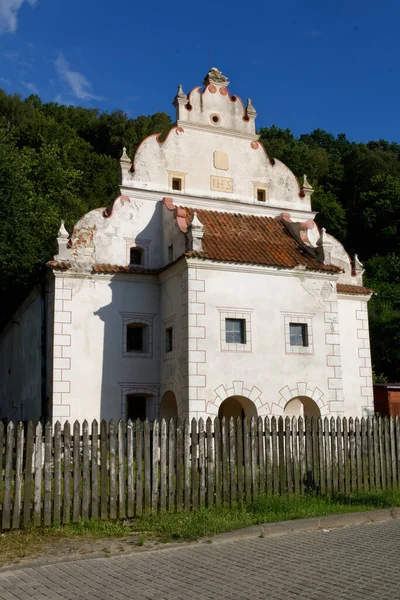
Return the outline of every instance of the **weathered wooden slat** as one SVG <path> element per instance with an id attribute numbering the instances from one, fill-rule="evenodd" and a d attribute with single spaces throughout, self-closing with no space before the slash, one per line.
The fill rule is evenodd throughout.
<path id="1" fill-rule="evenodd" d="M 391 460 L 392 484 L 392 489 L 397 489 L 398 485 L 398 476 L 397 461 L 396 448 L 395 429 L 395 425 L 394 418 L 390 417 L 389 427 L 390 431 Z"/>
<path id="2" fill-rule="evenodd" d="M 61 522 L 61 425 L 59 421 L 56 421 L 54 428 L 54 472 L 53 493 L 54 497 L 53 508 L 53 523 L 56 525 Z M 28 435 L 27 437 L 27 444 L 28 442 Z M 27 450 L 28 452 L 28 445 Z"/>
<path id="3" fill-rule="evenodd" d="M 388 490 L 392 489 L 392 476 L 391 467 L 392 467 L 390 451 L 390 438 L 389 421 L 389 417 L 384 417 L 384 441 L 385 447 L 386 469 L 386 485 Z"/>
<path id="4" fill-rule="evenodd" d="M 371 415 L 367 419 L 367 428 L 366 435 L 367 439 L 368 457 L 368 469 L 369 487 L 370 491 L 375 489 L 374 464 L 374 452 L 373 429 L 373 421 Z"/>
<path id="5" fill-rule="evenodd" d="M 277 421 L 275 416 L 272 416 L 271 421 L 271 435 L 270 439 L 271 447 L 271 475 L 272 493 L 276 495 L 279 491 L 278 463 L 277 432 Z"/>
<path id="6" fill-rule="evenodd" d="M 198 422 L 199 436 L 199 489 L 199 505 L 201 509 L 205 506 L 206 488 L 206 471 L 205 448 L 205 438 L 204 421 L 201 417 Z"/>
<path id="7" fill-rule="evenodd" d="M 356 487 L 357 491 L 362 491 L 362 455 L 361 434 L 360 421 L 358 417 L 356 417 L 354 431 L 355 435 L 356 457 L 357 479 L 357 485 Z"/>
<path id="8" fill-rule="evenodd" d="M 236 427 L 235 421 L 232 416 L 229 420 L 229 459 L 230 481 L 230 503 L 236 503 L 237 499 L 237 488 L 236 455 Z"/>
<path id="9" fill-rule="evenodd" d="M 257 452 L 257 439 L 256 418 L 253 416 L 250 421 L 250 440 L 251 462 L 252 491 L 252 497 L 253 499 L 258 495 L 259 491 L 258 469 Z"/>
<path id="10" fill-rule="evenodd" d="M 144 432 L 143 423 L 138 419 L 136 422 L 135 427 L 136 449 L 135 453 L 136 465 L 136 494 L 135 515 L 139 517 L 142 515 L 143 509 L 143 453 L 144 451 L 143 446 L 143 442 Z"/>
<path id="11" fill-rule="evenodd" d="M 243 421 L 243 429 L 244 433 L 243 437 L 244 455 L 244 465 L 245 487 L 245 497 L 247 502 L 251 502 L 251 468 L 250 447 L 249 424 L 248 420 L 246 417 Z"/>
<path id="12" fill-rule="evenodd" d="M 240 502 L 244 499 L 244 467 L 243 460 L 244 462 L 243 449 L 243 434 L 242 419 L 239 415 L 236 420 L 236 450 L 237 472 L 237 497 Z"/>
<path id="13" fill-rule="evenodd" d="M 279 476 L 279 492 L 282 496 L 286 490 L 286 476 L 285 467 L 284 444 L 284 424 L 283 417 L 280 416 L 278 419 L 278 454 Z"/>
<path id="14" fill-rule="evenodd" d="M 299 447 L 299 461 L 300 483 L 300 492 L 302 496 L 305 490 L 306 476 L 306 464 L 305 453 L 306 455 L 305 446 L 304 421 L 301 416 L 298 420 L 298 425 Z"/>
<path id="15" fill-rule="evenodd" d="M 12 490 L 12 468 L 15 431 L 14 423 L 10 421 L 7 426 L 6 433 L 6 443 L 5 466 L 3 500 L 2 523 L 2 529 L 10 529 L 11 525 L 11 504 L 12 500 L 11 496 Z M 2 470 L 2 465 L 0 465 L 0 469 Z"/>
<path id="16" fill-rule="evenodd" d="M 135 491 L 134 480 L 135 475 L 134 466 L 135 432 L 135 428 L 134 424 L 130 418 L 127 423 L 127 495 L 127 514 L 128 518 L 134 517 L 135 511 Z"/>
<path id="17" fill-rule="evenodd" d="M 34 526 L 40 526 L 42 522 L 42 446 L 42 426 L 40 422 L 36 425 L 35 437 L 35 441 L 34 482 Z M 7 453 L 6 455 L 6 477 L 7 475 Z M 4 518 L 4 507 L 3 509 L 3 520 Z M 8 451 L 8 444 L 7 449 Z"/>
<path id="18" fill-rule="evenodd" d="M 293 478 L 292 473 L 292 461 L 291 438 L 291 433 L 290 418 L 286 416 L 285 421 L 285 439 L 284 437 L 285 443 L 285 466 L 287 487 L 287 491 L 289 494 L 293 492 L 292 483 Z"/>
<path id="19" fill-rule="evenodd" d="M 395 424 L 396 446 L 396 458 L 397 466 L 398 480 L 397 478 L 398 487 L 400 487 L 400 420 L 398 416 L 396 414 L 395 420 Z"/>
<path id="20" fill-rule="evenodd" d="M 332 466 L 331 457 L 332 459 L 331 450 L 331 439 L 330 432 L 329 421 L 328 417 L 324 417 L 324 431 L 325 453 L 325 460 L 326 482 L 326 491 L 328 495 L 332 495 Z"/>
<path id="21" fill-rule="evenodd" d="M 24 427 L 22 422 L 18 422 L 16 430 L 16 442 L 15 465 L 15 476 L 14 499 L 13 510 L 12 525 L 13 529 L 17 529 L 20 527 L 21 515 L 21 501 L 23 477 L 23 464 L 24 442 Z"/>
<path id="22" fill-rule="evenodd" d="M 224 416 L 221 421 L 221 444 L 222 450 L 221 454 L 222 462 L 222 502 L 225 507 L 229 504 L 229 451 L 228 446 L 229 442 L 228 433 L 229 422 Z"/>
<path id="23" fill-rule="evenodd" d="M 384 431 L 384 424 L 383 420 L 380 416 L 378 419 L 378 431 L 379 453 L 380 468 L 381 482 L 381 489 L 386 490 L 386 465 L 385 454 Z"/>
<path id="24" fill-rule="evenodd" d="M 300 491 L 300 483 L 299 462 L 298 443 L 297 420 L 294 416 L 291 422 L 292 444 L 292 449 L 293 471 L 293 490 L 296 495 L 299 495 Z"/>
<path id="25" fill-rule="evenodd" d="M 167 427 L 165 419 L 161 419 L 160 436 L 160 511 L 165 513 L 167 505 Z"/>
<path id="26" fill-rule="evenodd" d="M 214 464 L 213 441 L 212 419 L 208 416 L 206 423 L 206 432 L 207 454 L 207 507 L 212 508 L 214 504 Z"/>
<path id="27" fill-rule="evenodd" d="M 151 476 L 151 509 L 153 513 L 157 513 L 159 500 L 159 478 L 162 474 L 159 474 L 159 447 L 161 453 L 159 430 L 159 424 L 158 420 L 154 420 L 152 426 L 152 445 Z M 166 462 L 165 443 L 163 449 L 164 454 L 163 456 L 164 472 L 162 475 L 164 479 L 163 485 L 164 501 L 163 499 L 164 511 L 165 509 L 165 481 L 166 471 L 165 473 Z"/>
<path id="28" fill-rule="evenodd" d="M 106 420 L 102 419 L 100 426 L 100 509 L 101 519 L 108 519 L 109 497 L 108 472 L 108 433 Z"/>
<path id="29" fill-rule="evenodd" d="M 52 489 L 52 430 L 51 425 L 48 421 L 45 426 L 45 436 L 44 459 L 44 526 L 50 526 L 52 522 L 52 501 L 51 497 Z"/>
<path id="30" fill-rule="evenodd" d="M 125 459 L 126 455 L 125 432 L 125 423 L 121 420 L 119 420 L 118 425 L 118 517 L 123 520 L 126 516 L 126 484 Z"/>
<path id="31" fill-rule="evenodd" d="M 175 419 L 171 418 L 168 425 L 168 512 L 174 512 L 176 504 L 175 500 L 176 494 L 176 471 L 175 467 L 176 463 L 176 456 L 175 452 L 176 444 L 176 423 Z"/>
<path id="32" fill-rule="evenodd" d="M 317 423 L 317 431 L 319 451 L 318 456 L 319 454 L 319 470 L 320 492 L 324 496 L 326 493 L 326 477 L 325 460 L 324 439 L 323 422 L 321 417 L 319 417 Z"/>
<path id="33" fill-rule="evenodd" d="M 350 458 L 350 452 L 349 437 L 348 422 L 346 417 L 344 417 L 342 422 L 343 434 L 343 445 L 344 467 L 344 490 L 347 497 L 350 493 L 351 489 L 351 481 Z"/>
<path id="34" fill-rule="evenodd" d="M 87 521 L 90 515 L 89 510 L 90 488 L 90 469 L 89 458 L 90 454 L 89 441 L 89 424 L 85 419 L 82 426 L 82 520 Z"/>
<path id="35" fill-rule="evenodd" d="M 305 419 L 305 438 L 306 460 L 306 488 L 309 490 L 314 490 L 313 466 L 312 457 L 312 443 L 311 422 L 311 418 L 307 417 Z"/>
<path id="36" fill-rule="evenodd" d="M 367 425 L 365 417 L 362 417 L 361 422 L 361 445 L 362 461 L 363 483 L 363 489 L 366 493 L 369 489 L 368 463 L 368 458 L 367 435 Z"/>
<path id="37" fill-rule="evenodd" d="M 271 463 L 272 459 L 271 456 L 271 436 L 270 421 L 269 417 L 266 417 L 264 422 L 265 438 L 265 463 L 266 481 L 265 490 L 267 494 L 271 494 L 272 490 L 272 474 Z"/>
<path id="38" fill-rule="evenodd" d="M 110 515 L 110 519 L 117 519 L 117 488 L 116 465 L 117 431 L 116 425 L 113 419 L 109 422 L 109 499 Z"/>
<path id="39" fill-rule="evenodd" d="M 221 424 L 218 416 L 214 421 L 214 456 L 215 486 L 215 503 L 217 507 L 221 506 Z"/>
<path id="40" fill-rule="evenodd" d="M 93 420 L 91 427 L 91 497 L 91 508 L 90 515 L 92 519 L 98 519 L 99 513 L 99 471 L 98 467 L 99 463 L 99 437 L 98 424 L 97 420 Z"/>
<path id="41" fill-rule="evenodd" d="M 80 457 L 80 423 L 77 421 L 75 421 L 73 427 L 73 522 L 77 522 L 80 520 L 81 510 L 81 496 L 80 492 L 81 482 L 81 472 L 80 468 L 81 464 Z"/>
<path id="42" fill-rule="evenodd" d="M 265 458 L 264 441 L 263 420 L 260 416 L 257 419 L 257 436 L 258 444 L 257 453 L 258 459 L 259 481 L 259 493 L 265 494 Z"/>
<path id="43" fill-rule="evenodd" d="M 150 424 L 147 418 L 144 422 L 143 434 L 144 456 L 144 511 L 148 513 L 151 509 L 151 441 Z"/>
<path id="44" fill-rule="evenodd" d="M 183 502 L 183 432 L 182 423 L 179 417 L 176 422 L 176 507 L 178 512 L 182 510 Z"/>
<path id="45" fill-rule="evenodd" d="M 320 486 L 320 480 L 319 457 L 318 437 L 317 428 L 317 423 L 318 421 L 316 417 L 311 417 L 311 427 L 312 449 L 312 454 L 313 470 L 312 468 L 313 476 L 313 485 L 315 490 L 319 490 Z"/>
<path id="46" fill-rule="evenodd" d="M 374 416 L 373 423 L 373 430 L 374 452 L 374 465 L 375 489 L 381 489 L 381 476 L 380 461 L 379 427 L 379 418 Z"/>
<path id="47" fill-rule="evenodd" d="M 184 430 L 184 504 L 185 510 L 189 510 L 191 503 L 191 463 L 190 459 L 191 451 L 190 426 L 188 419 L 185 419 L 183 428 Z"/>
<path id="48" fill-rule="evenodd" d="M 357 491 L 357 477 L 356 454 L 356 444 L 354 426 L 354 422 L 352 417 L 350 417 L 348 424 L 349 443 L 350 459 L 351 483 L 351 488 L 350 486 L 351 491 Z"/>
<path id="49" fill-rule="evenodd" d="M 71 435 L 70 424 L 67 420 L 64 425 L 63 442 L 64 440 L 64 469 L 63 492 L 63 524 L 69 524 L 71 516 Z"/>
<path id="50" fill-rule="evenodd" d="M 192 496 L 192 506 L 193 510 L 197 510 L 199 504 L 198 491 L 199 493 L 198 468 L 198 444 L 197 421 L 193 417 L 191 424 L 191 474 Z"/>
<path id="51" fill-rule="evenodd" d="M 3 473 L 3 457 L 5 450 L 4 446 L 5 442 L 5 429 L 4 424 L 1 420 L 0 423 L 0 466 L 1 464 L 0 473 L 0 492 L 3 492 L 4 488 Z M 24 505 L 25 507 L 25 502 Z"/>
<path id="52" fill-rule="evenodd" d="M 343 448 L 343 444 L 342 423 L 342 419 L 338 416 L 336 422 L 337 444 L 338 471 L 338 489 L 339 493 L 344 493 L 344 471 Z"/>
<path id="53" fill-rule="evenodd" d="M 337 449 L 336 426 L 334 417 L 332 417 L 330 421 L 331 448 L 331 453 L 332 475 L 332 490 L 335 495 L 338 491 L 338 470 Z"/>

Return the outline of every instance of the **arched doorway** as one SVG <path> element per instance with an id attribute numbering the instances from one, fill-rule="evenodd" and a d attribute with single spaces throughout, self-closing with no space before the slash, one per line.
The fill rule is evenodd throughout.
<path id="1" fill-rule="evenodd" d="M 298 396 L 288 401 L 285 407 L 284 412 L 284 417 L 290 416 L 290 418 L 295 417 L 314 417 L 319 418 L 321 415 L 320 410 L 318 406 L 315 401 L 310 398 L 306 396 Z"/>
<path id="2" fill-rule="evenodd" d="M 221 404 L 219 408 L 218 416 L 221 420 L 224 417 L 228 419 L 232 417 L 235 418 L 240 417 L 249 419 L 254 416 L 257 417 L 257 410 L 253 402 L 247 398 L 243 396 L 230 396 L 224 400 Z"/>
<path id="3" fill-rule="evenodd" d="M 172 391 L 168 391 L 164 393 L 161 401 L 159 411 L 159 416 L 160 420 L 164 418 L 167 422 L 170 418 L 176 419 L 178 415 L 177 404 L 175 395 Z"/>

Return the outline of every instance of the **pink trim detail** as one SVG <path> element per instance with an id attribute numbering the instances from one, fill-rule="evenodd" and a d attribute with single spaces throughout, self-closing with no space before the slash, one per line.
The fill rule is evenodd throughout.
<path id="1" fill-rule="evenodd" d="M 258 142 L 254 140 L 255 141 L 252 141 L 250 145 L 251 145 L 251 148 L 255 149 L 255 150 L 259 148 L 259 144 Z"/>
<path id="2" fill-rule="evenodd" d="M 162 202 L 166 207 L 169 211 L 174 211 L 174 216 L 177 222 L 178 227 L 183 233 L 187 233 L 186 210 L 182 207 L 176 207 L 173 202 L 173 199 L 168 197 L 164 197 Z"/>
<path id="3" fill-rule="evenodd" d="M 107 218 L 111 217 L 114 209 L 115 204 L 119 199 L 120 201 L 122 206 L 126 203 L 130 203 L 130 199 L 129 197 L 124 195 L 121 195 L 116 197 L 111 206 L 106 208 L 103 212 L 103 218 Z"/>
<path id="4" fill-rule="evenodd" d="M 215 85 L 214 84 L 210 84 L 208 87 L 208 91 L 213 94 L 215 94 L 217 91 L 217 89 Z"/>
<path id="5" fill-rule="evenodd" d="M 226 87 L 222 87 L 219 89 L 219 93 L 223 96 L 225 96 L 229 94 L 228 89 Z"/>

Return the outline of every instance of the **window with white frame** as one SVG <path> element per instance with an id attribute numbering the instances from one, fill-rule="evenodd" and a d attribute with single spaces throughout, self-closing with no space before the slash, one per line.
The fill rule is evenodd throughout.
<path id="1" fill-rule="evenodd" d="M 150 240 L 139 238 L 124 238 L 126 243 L 126 264 L 129 266 L 142 266 L 147 268 L 149 265 L 149 250 Z"/>
<path id="2" fill-rule="evenodd" d="M 165 360 L 173 358 L 176 344 L 175 337 L 175 316 L 164 321 L 163 326 L 164 324 L 164 358 Z"/>
<path id="3" fill-rule="evenodd" d="M 252 309 L 228 308 L 218 307 L 220 319 L 220 335 L 221 351 L 252 352 L 251 315 Z"/>
<path id="4" fill-rule="evenodd" d="M 153 348 L 153 319 L 155 315 L 138 313 L 120 313 L 123 319 L 123 357 L 151 357 Z"/>
<path id="5" fill-rule="evenodd" d="M 285 345 L 285 350 L 287 354 L 314 354 L 312 321 L 313 315 L 308 313 L 284 313 Z"/>

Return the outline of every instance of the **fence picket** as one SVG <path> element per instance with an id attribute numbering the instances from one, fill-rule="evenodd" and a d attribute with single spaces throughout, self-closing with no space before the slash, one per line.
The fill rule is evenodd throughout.
<path id="1" fill-rule="evenodd" d="M 58 525 L 61 521 L 61 450 L 62 446 L 61 433 L 61 423 L 57 421 L 54 427 L 54 470 L 53 493 L 54 498 L 53 505 L 53 523 Z M 27 443 L 26 450 L 28 453 L 28 434 L 27 437 Z"/>
<path id="2" fill-rule="evenodd" d="M 80 423 L 77 421 L 75 421 L 73 427 L 73 522 L 77 523 L 80 519 L 80 510 L 81 506 L 80 489 L 81 480 L 80 465 Z"/>
<path id="3" fill-rule="evenodd" d="M 319 491 L 320 487 L 320 480 L 319 457 L 319 451 L 317 429 L 317 421 L 318 421 L 316 417 L 311 417 L 311 428 L 312 446 L 313 480 L 314 489 Z"/>
<path id="4" fill-rule="evenodd" d="M 338 490 L 338 472 L 337 449 L 337 443 L 336 432 L 335 421 L 334 417 L 331 417 L 330 424 L 331 446 L 331 453 L 332 475 L 332 490 L 335 495 Z"/>
<path id="5" fill-rule="evenodd" d="M 176 478 L 175 470 L 176 458 L 175 448 L 176 436 L 176 422 L 172 417 L 169 421 L 168 432 L 168 510 L 172 513 L 175 509 L 175 502 L 176 488 L 175 484 Z"/>
<path id="6" fill-rule="evenodd" d="M 117 492 L 116 469 L 116 457 L 117 435 L 117 431 L 115 422 L 112 418 L 109 424 L 109 505 L 110 519 L 116 519 L 117 515 Z"/>
<path id="7" fill-rule="evenodd" d="M 390 452 L 389 426 L 389 417 L 384 417 L 384 441 L 385 447 L 386 469 L 386 485 L 388 489 L 392 489 L 392 466 Z"/>
<path id="8" fill-rule="evenodd" d="M 63 493 L 63 524 L 69 524 L 71 515 L 71 439 L 70 424 L 67 420 L 64 425 L 64 470 Z"/>
<path id="9" fill-rule="evenodd" d="M 285 466 L 287 486 L 287 491 L 289 494 L 292 493 L 292 462 L 291 441 L 291 437 L 290 418 L 286 416 L 285 423 Z"/>
<path id="10" fill-rule="evenodd" d="M 257 419 L 257 432 L 258 444 L 257 453 L 258 459 L 259 481 L 259 493 L 265 493 L 265 462 L 264 441 L 263 420 L 260 416 Z"/>
<path id="11" fill-rule="evenodd" d="M 215 461 L 214 465 L 215 477 L 215 503 L 217 507 L 221 507 L 221 426 L 220 421 L 217 416 L 214 421 L 214 453 Z"/>
<path id="12" fill-rule="evenodd" d="M 188 419 L 185 419 L 184 424 L 184 506 L 186 510 L 189 510 L 191 502 L 191 492 L 190 475 L 191 471 L 190 456 L 191 449 L 190 451 L 191 442 L 190 438 L 189 421 Z"/>
<path id="13" fill-rule="evenodd" d="M 167 504 L 166 502 L 167 498 L 167 432 L 166 428 L 167 428 L 166 420 L 164 418 L 161 420 L 160 435 L 160 501 L 160 511 L 163 512 L 166 510 Z M 152 484 L 158 487 L 158 479 Z M 154 509 L 157 510 L 157 505 Z"/>
<path id="14" fill-rule="evenodd" d="M 384 432 L 384 423 L 382 417 L 378 417 L 378 431 L 379 453 L 379 457 L 381 480 L 381 489 L 386 489 L 386 466 L 385 455 Z"/>
<path id="15" fill-rule="evenodd" d="M 374 450 L 374 464 L 375 486 L 376 489 L 381 489 L 381 479 L 380 464 L 379 441 L 379 427 L 378 418 L 374 416 L 373 421 L 373 428 Z"/>
<path id="16" fill-rule="evenodd" d="M 108 519 L 108 473 L 107 459 L 108 449 L 107 450 L 108 441 L 107 422 L 103 419 L 100 425 L 100 509 L 101 519 Z"/>
<path id="17" fill-rule="evenodd" d="M 313 469 L 312 454 L 312 445 L 311 424 L 311 420 L 308 416 L 305 419 L 305 438 L 306 460 L 306 489 L 310 490 L 314 489 Z"/>
<path id="18" fill-rule="evenodd" d="M 339 493 L 344 493 L 344 471 L 343 450 L 343 446 L 342 423 L 342 419 L 338 416 L 336 421 L 337 445 L 337 449 L 338 471 L 338 489 Z"/>
<path id="19" fill-rule="evenodd" d="M 331 457 L 332 459 L 331 450 L 331 446 L 330 425 L 328 417 L 324 417 L 324 431 L 325 453 L 325 460 L 326 482 L 326 490 L 328 495 L 332 495 L 332 466 Z"/>
<path id="20" fill-rule="evenodd" d="M 344 465 L 344 476 L 345 480 L 344 482 L 345 490 L 345 494 L 349 496 L 351 489 L 351 479 L 350 472 L 351 474 L 350 463 L 350 456 L 349 435 L 348 422 L 346 416 L 343 419 L 343 443 Z"/>
<path id="21" fill-rule="evenodd" d="M 236 432 L 235 421 L 232 416 L 229 420 L 229 459 L 230 481 L 230 503 L 235 503 L 237 499 L 237 488 L 236 465 Z"/>
<path id="22" fill-rule="evenodd" d="M 362 460 L 363 482 L 363 489 L 366 493 L 369 489 L 368 464 L 368 459 L 367 436 L 367 425 L 365 417 L 362 417 L 361 422 L 361 446 Z"/>
<path id="23" fill-rule="evenodd" d="M 34 526 L 40 526 L 42 521 L 42 449 L 42 426 L 40 422 L 36 425 L 35 438 L 35 448 L 34 471 Z M 7 454 L 6 456 L 6 478 L 7 476 Z M 4 505 L 3 507 L 3 520 L 4 518 Z"/>
<path id="24" fill-rule="evenodd" d="M 135 426 L 130 418 L 127 423 L 127 514 L 128 518 L 134 517 L 135 511 L 135 491 L 134 480 L 135 482 L 134 459 L 135 437 L 134 435 L 135 431 Z"/>
<path id="25" fill-rule="evenodd" d="M 151 439 L 150 424 L 147 418 L 144 422 L 143 433 L 144 457 L 144 511 L 149 512 L 151 508 Z"/>
<path id="26" fill-rule="evenodd" d="M 247 502 L 251 502 L 251 475 L 250 452 L 249 425 L 248 418 L 243 419 L 243 430 L 244 462 L 244 468 L 245 490 L 245 498 Z"/>
<path id="27" fill-rule="evenodd" d="M 213 440 L 212 425 L 212 421 L 210 417 L 208 417 L 206 423 L 207 454 L 207 507 L 212 508 L 214 504 L 214 471 L 213 448 Z"/>
<path id="28" fill-rule="evenodd" d="M 4 452 L 5 436 L 5 431 L 4 424 L 0 419 L 0 466 L 1 464 L 0 473 L 0 491 L 2 494 L 4 490 L 3 473 L 3 456 Z M 25 523 L 24 521 L 24 525 L 25 527 Z M 29 429 L 29 424 L 28 427 Z"/>
<path id="29" fill-rule="evenodd" d="M 176 424 L 176 490 L 176 507 L 178 512 L 182 510 L 183 496 L 183 430 L 181 421 L 178 417 Z"/>
<path id="30" fill-rule="evenodd" d="M 159 496 L 159 462 L 158 458 L 159 444 L 159 424 L 158 420 L 154 420 L 152 426 L 152 440 L 151 481 L 151 509 L 153 513 L 157 513 L 158 507 Z M 163 448 L 164 451 L 163 462 L 165 462 L 165 448 Z M 165 470 L 164 473 L 160 475 L 165 477 Z M 164 491 L 164 501 L 165 499 L 165 488 Z"/>
<path id="31" fill-rule="evenodd" d="M 3 498 L 2 525 L 2 529 L 10 529 L 11 525 L 11 502 L 12 480 L 12 464 L 13 460 L 14 434 L 15 428 L 14 423 L 10 422 L 9 423 L 6 430 L 6 443 L 5 468 Z M 2 465 L 0 465 L 1 471 L 2 469 Z"/>
<path id="32" fill-rule="evenodd" d="M 191 445 L 192 449 L 191 454 L 191 473 L 192 495 L 192 504 L 193 510 L 197 510 L 198 506 L 198 444 L 197 423 L 196 419 L 193 418 L 191 422 Z"/>
<path id="33" fill-rule="evenodd" d="M 125 499 L 126 494 L 125 487 L 125 456 L 126 452 L 125 445 L 125 425 L 123 421 L 119 419 L 118 426 L 118 514 L 119 518 L 125 518 L 126 514 L 126 504 Z"/>
<path id="34" fill-rule="evenodd" d="M 52 430 L 51 425 L 48 421 L 45 426 L 45 437 L 44 460 L 44 526 L 50 526 L 52 522 L 51 513 L 52 503 L 51 499 L 52 485 L 52 467 L 51 463 L 52 459 Z"/>
<path id="35" fill-rule="evenodd" d="M 199 470 L 200 480 L 199 485 L 200 489 L 199 494 L 199 505 L 201 509 L 205 506 L 206 488 L 206 473 L 205 450 L 205 439 L 204 422 L 203 418 L 200 418 L 198 423 L 199 435 L 198 433 L 199 441 Z"/>
<path id="36" fill-rule="evenodd" d="M 325 458 L 324 446 L 323 423 L 321 417 L 319 417 L 317 423 L 317 431 L 319 451 L 319 473 L 320 489 L 320 493 L 324 495 L 326 492 L 326 481 Z"/>
<path id="37" fill-rule="evenodd" d="M 292 445 L 293 467 L 293 491 L 297 496 L 300 492 L 299 467 L 298 445 L 297 422 L 296 418 L 293 416 L 291 423 Z"/>
<path id="38" fill-rule="evenodd" d="M 392 489 L 397 489 L 398 485 L 398 469 L 396 453 L 395 431 L 395 427 L 394 418 L 390 416 L 390 424 L 389 422 L 390 430 L 390 439 L 391 455 L 392 469 L 391 467 L 392 475 Z"/>
<path id="39" fill-rule="evenodd" d="M 367 419 L 367 436 L 368 458 L 368 465 L 369 487 L 370 490 L 375 490 L 374 463 L 374 451 L 373 428 L 373 419 L 369 416 Z"/>
<path id="40" fill-rule="evenodd" d="M 15 465 L 15 476 L 14 499 L 13 509 L 12 526 L 13 529 L 17 529 L 20 527 L 21 513 L 21 498 L 23 478 L 23 464 L 24 442 L 24 427 L 22 422 L 18 422 L 16 430 L 16 442 Z M 1 469 L 1 462 L 0 467 Z"/>
<path id="41" fill-rule="evenodd" d="M 279 478 L 279 492 L 282 496 L 286 491 L 286 478 L 285 467 L 284 444 L 284 423 L 283 418 L 281 415 L 278 419 L 278 444 Z"/>
<path id="42" fill-rule="evenodd" d="M 222 453 L 221 452 L 222 461 L 222 505 L 227 506 L 229 502 L 229 466 L 228 445 L 229 441 L 228 434 L 228 430 L 229 422 L 224 416 L 221 421 L 221 441 Z"/>
<path id="43" fill-rule="evenodd" d="M 301 416 L 298 420 L 298 425 L 299 447 L 299 457 L 300 491 L 301 495 L 303 495 L 305 490 L 305 475 L 306 471 L 305 458 L 305 446 L 304 425 L 304 421 Z"/>
<path id="44" fill-rule="evenodd" d="M 396 414 L 395 420 L 395 424 L 396 446 L 396 455 L 397 469 L 398 477 L 397 484 L 399 488 L 400 486 L 400 420 L 398 416 Z"/>
<path id="45" fill-rule="evenodd" d="M 266 483 L 265 490 L 267 494 L 270 494 L 272 490 L 272 483 L 271 460 L 271 441 L 270 420 L 268 416 L 265 419 L 265 463 Z"/>
<path id="46" fill-rule="evenodd" d="M 91 510 L 90 515 L 92 519 L 98 519 L 99 484 L 98 470 L 99 460 L 99 450 L 98 441 L 99 437 L 98 430 L 98 424 L 97 420 L 93 420 L 91 428 Z"/>
<path id="47" fill-rule="evenodd" d="M 135 453 L 136 465 L 136 496 L 135 515 L 139 517 L 142 515 L 143 509 L 143 441 L 144 434 L 143 423 L 138 419 L 136 422 L 135 427 L 136 449 Z"/>
<path id="48" fill-rule="evenodd" d="M 84 420 L 82 428 L 82 520 L 86 522 L 89 518 L 89 510 L 90 488 L 90 476 L 89 453 L 89 425 L 87 421 L 88 420 Z"/>
<path id="49" fill-rule="evenodd" d="M 360 421 L 358 417 L 356 417 L 355 422 L 355 434 L 356 456 L 357 478 L 357 491 L 362 491 L 362 463 L 361 440 L 361 436 Z"/>
<path id="50" fill-rule="evenodd" d="M 239 415 L 236 420 L 236 450 L 237 472 L 237 497 L 239 501 L 242 501 L 244 496 L 244 486 L 243 451 L 243 436 L 242 419 Z"/>

